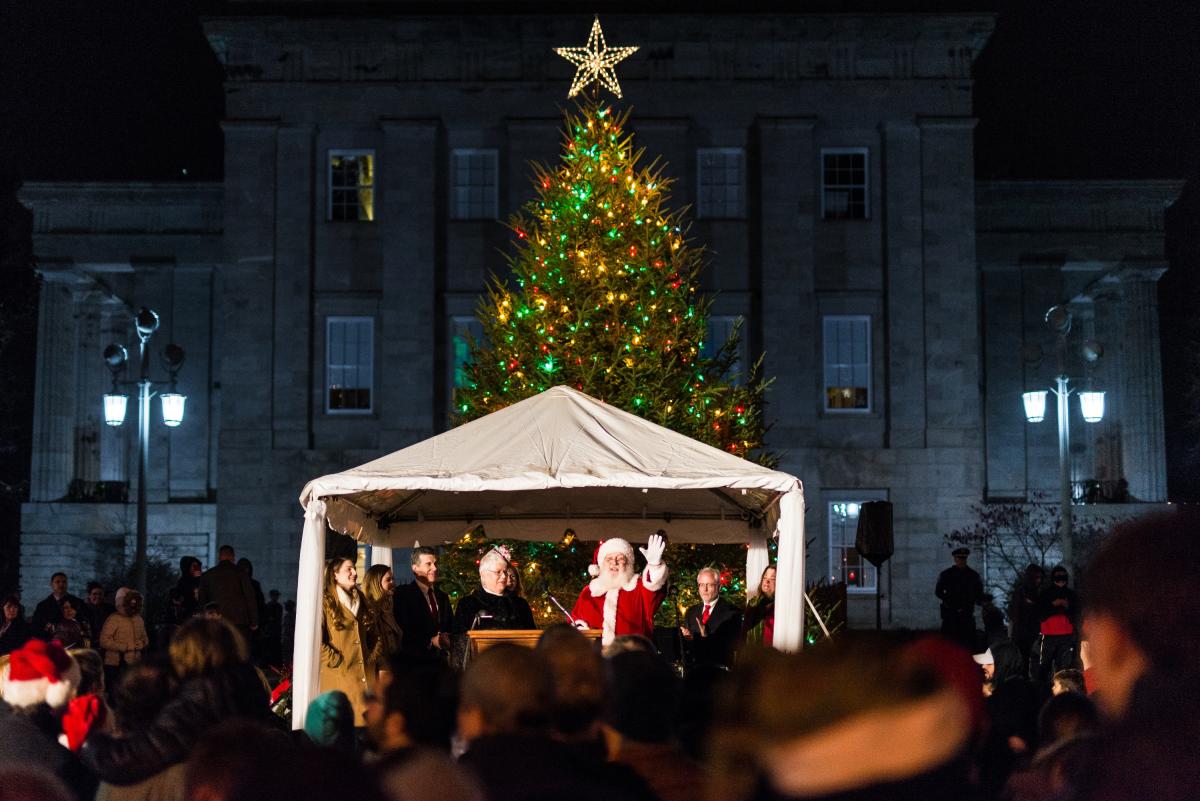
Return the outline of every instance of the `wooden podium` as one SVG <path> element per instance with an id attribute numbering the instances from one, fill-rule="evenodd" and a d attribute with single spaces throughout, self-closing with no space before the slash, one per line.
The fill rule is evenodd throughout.
<path id="1" fill-rule="evenodd" d="M 533 649 L 537 644 L 543 632 L 537 629 L 527 630 L 494 629 L 492 630 L 474 630 L 467 632 L 468 641 L 465 659 L 467 663 L 481 652 L 499 643 L 509 643 Z M 601 629 L 588 629 L 580 631 L 587 639 L 599 642 L 603 633 Z"/>

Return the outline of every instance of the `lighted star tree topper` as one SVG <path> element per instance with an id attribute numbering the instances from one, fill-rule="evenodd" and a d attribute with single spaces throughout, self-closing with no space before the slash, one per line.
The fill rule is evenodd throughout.
<path id="1" fill-rule="evenodd" d="M 620 47 L 608 48 L 598 18 L 596 16 L 585 47 L 559 47 L 554 49 L 556 53 L 576 65 L 577 69 L 568 97 L 573 98 L 591 82 L 594 88 L 593 97 L 598 96 L 598 87 L 602 86 L 622 99 L 622 92 L 613 67 L 625 58 L 637 51 L 638 47 Z"/>

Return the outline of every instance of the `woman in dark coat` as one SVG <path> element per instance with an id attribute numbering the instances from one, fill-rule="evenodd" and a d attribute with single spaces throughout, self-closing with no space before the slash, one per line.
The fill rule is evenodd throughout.
<path id="1" fill-rule="evenodd" d="M 10 595 L 4 598 L 2 609 L 3 615 L 0 619 L 0 656 L 6 655 L 19 648 L 34 637 L 31 625 L 22 617 L 20 601 L 16 595 Z"/>
<path id="2" fill-rule="evenodd" d="M 748 602 L 743 617 L 742 636 L 745 643 L 770 647 L 773 641 L 775 606 L 775 592 L 777 568 L 773 565 L 766 568 L 761 577 L 758 596 Z"/>
<path id="3" fill-rule="evenodd" d="M 479 566 L 480 587 L 459 601 L 452 622 L 451 630 L 455 664 L 463 667 L 466 652 L 467 632 L 476 629 L 537 629 L 529 604 L 521 597 L 507 594 L 508 580 L 507 570 L 510 566 L 508 554 L 499 548 L 494 548 L 481 559 Z"/>
<path id="4" fill-rule="evenodd" d="M 180 628 L 170 644 L 169 653 L 173 670 L 180 683 L 174 697 L 164 705 L 152 723 L 119 737 L 98 733 L 88 737 L 79 753 L 85 765 L 106 782 L 123 785 L 140 782 L 186 760 L 193 747 L 208 730 L 230 719 L 242 717 L 269 720 L 268 694 L 261 677 L 249 662 L 247 646 L 240 634 L 227 622 L 217 619 L 193 618 Z"/>

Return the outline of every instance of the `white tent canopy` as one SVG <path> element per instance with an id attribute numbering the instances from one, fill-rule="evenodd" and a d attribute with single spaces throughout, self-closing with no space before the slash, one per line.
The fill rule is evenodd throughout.
<path id="1" fill-rule="evenodd" d="M 752 593 L 767 562 L 766 536 L 778 536 L 779 548 L 774 645 L 785 650 L 799 649 L 803 635 L 804 550 L 802 485 L 796 477 L 758 465 L 613 407 L 569 387 L 560 386 L 362 466 L 310 481 L 300 495 L 306 518 L 300 556 L 293 680 L 293 726 L 302 726 L 308 702 L 318 694 L 321 590 L 326 525 L 382 550 L 390 556 L 389 548 L 452 543 L 470 528 L 481 524 L 490 537 L 555 542 L 569 526 L 581 540 L 592 541 L 618 536 L 640 543 L 661 527 L 675 543 L 749 543 L 746 580 Z"/>

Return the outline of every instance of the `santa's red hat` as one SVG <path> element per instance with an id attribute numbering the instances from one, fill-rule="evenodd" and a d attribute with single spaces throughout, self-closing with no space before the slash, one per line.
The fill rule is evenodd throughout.
<path id="1" fill-rule="evenodd" d="M 46 642 L 35 638 L 11 653 L 9 663 L 0 674 L 0 697 L 14 707 L 30 707 L 44 703 L 55 709 L 65 706 L 74 695 L 81 679 L 80 667 L 58 641 Z"/>
<path id="2" fill-rule="evenodd" d="M 632 569 L 634 562 L 634 553 L 631 544 L 626 540 L 619 538 L 610 538 L 599 543 L 594 554 L 593 564 L 589 565 L 588 572 L 592 577 L 597 577 L 600 572 L 600 566 L 606 556 L 616 553 L 621 553 L 625 554 Z"/>

